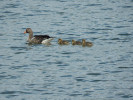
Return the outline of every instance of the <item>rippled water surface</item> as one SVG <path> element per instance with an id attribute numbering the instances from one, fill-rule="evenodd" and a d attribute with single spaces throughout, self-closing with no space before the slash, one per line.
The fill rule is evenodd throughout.
<path id="1" fill-rule="evenodd" d="M 133 0 L 0 0 L 0 100 L 133 100 Z M 33 29 L 34 34 L 47 34 L 51 36 L 55 37 L 50 46 L 42 45 L 43 44 L 35 45 L 30 45 L 26 44 L 26 40 L 29 34 L 22 34 L 28 26 Z M 70 42 L 72 39 L 81 41 L 83 38 L 87 41 L 93 42 L 93 47 L 87 47 L 68 45 L 57 45 L 57 39 L 61 38 Z"/>

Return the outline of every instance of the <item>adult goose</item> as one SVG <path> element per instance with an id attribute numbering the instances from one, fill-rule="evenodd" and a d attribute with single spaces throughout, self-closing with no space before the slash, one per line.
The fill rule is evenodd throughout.
<path id="1" fill-rule="evenodd" d="M 33 44 L 46 44 L 50 42 L 52 39 L 53 41 L 53 37 L 51 37 L 47 35 L 34 35 L 33 37 L 33 32 L 31 28 L 27 28 L 25 32 L 23 33 L 29 33 L 29 36 L 27 42 Z"/>

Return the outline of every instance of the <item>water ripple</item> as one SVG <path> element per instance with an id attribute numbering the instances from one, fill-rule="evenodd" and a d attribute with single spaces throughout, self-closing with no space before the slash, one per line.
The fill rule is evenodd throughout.
<path id="1" fill-rule="evenodd" d="M 102 4 L 88 4 L 84 6 L 97 6 L 95 7 L 99 6 L 102 6 Z"/>
<path id="2" fill-rule="evenodd" d="M 102 74 L 100 73 L 87 73 L 87 75 L 92 75 L 97 76 Z"/>
<path id="3" fill-rule="evenodd" d="M 81 82 L 85 82 L 87 80 L 83 79 L 86 77 L 76 77 L 75 80 Z"/>
<path id="4" fill-rule="evenodd" d="M 60 76 L 63 77 L 72 77 L 72 75 L 62 75 L 64 76 Z"/>
<path id="5" fill-rule="evenodd" d="M 22 50 L 27 49 L 27 47 L 23 47 L 11 46 L 10 48 L 13 50 Z"/>
<path id="6" fill-rule="evenodd" d="M 20 94 L 33 94 L 31 92 L 27 92 L 17 91 L 2 91 L 4 92 L 0 92 L 0 94 L 11 94 L 9 95 L 13 94 L 17 94 L 15 95 Z"/>

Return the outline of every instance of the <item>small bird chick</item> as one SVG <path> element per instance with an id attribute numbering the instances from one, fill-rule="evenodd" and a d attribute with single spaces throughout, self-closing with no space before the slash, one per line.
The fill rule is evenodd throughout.
<path id="1" fill-rule="evenodd" d="M 92 42 L 86 42 L 86 40 L 84 39 L 82 39 L 82 46 L 89 46 L 89 47 L 93 46 Z"/>
<path id="2" fill-rule="evenodd" d="M 82 45 L 82 42 L 78 41 L 72 40 L 72 45 Z"/>
<path id="3" fill-rule="evenodd" d="M 63 45 L 68 45 L 70 43 L 68 41 L 60 39 L 58 39 L 58 44 Z"/>

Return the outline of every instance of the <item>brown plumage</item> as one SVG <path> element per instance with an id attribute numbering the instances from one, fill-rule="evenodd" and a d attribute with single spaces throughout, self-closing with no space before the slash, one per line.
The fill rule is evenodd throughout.
<path id="1" fill-rule="evenodd" d="M 68 45 L 70 43 L 68 41 L 60 39 L 58 39 L 58 44 L 63 45 Z"/>
<path id="2" fill-rule="evenodd" d="M 86 40 L 84 39 L 82 39 L 82 46 L 89 46 L 89 47 L 93 46 L 93 43 L 91 42 L 86 42 Z"/>
<path id="3" fill-rule="evenodd" d="M 78 41 L 72 40 L 72 45 L 82 45 L 82 42 Z"/>
<path id="4" fill-rule="evenodd" d="M 43 44 L 48 43 L 52 40 L 53 40 L 53 37 L 51 37 L 47 35 L 34 35 L 33 37 L 33 32 L 31 28 L 27 28 L 25 32 L 23 33 L 29 33 L 29 36 L 27 41 L 30 43 L 40 44 L 43 43 Z"/>

